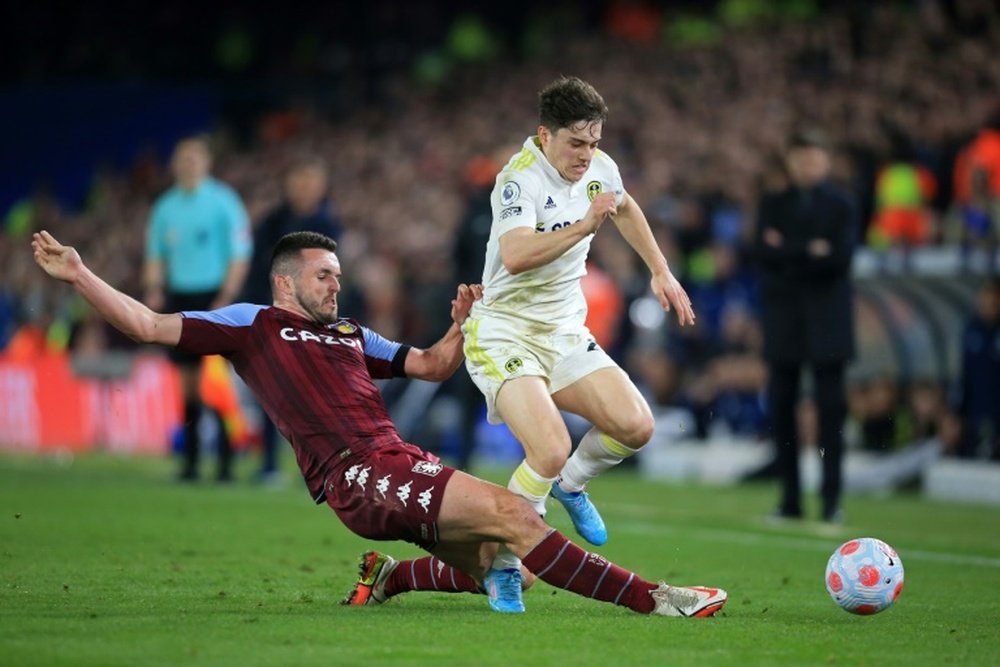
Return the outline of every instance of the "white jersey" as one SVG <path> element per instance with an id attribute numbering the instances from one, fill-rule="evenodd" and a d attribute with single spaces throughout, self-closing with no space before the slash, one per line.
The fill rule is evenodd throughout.
<path id="1" fill-rule="evenodd" d="M 621 204 L 625 193 L 618 167 L 611 158 L 600 150 L 596 151 L 587 171 L 579 181 L 571 182 L 562 177 L 542 153 L 535 136 L 527 138 L 522 150 L 513 156 L 498 176 L 491 197 L 493 221 L 487 248 L 483 278 L 484 296 L 475 306 L 476 315 L 480 316 L 492 313 L 527 319 L 540 324 L 553 325 L 570 320 L 584 321 L 586 314 L 586 304 L 579 281 L 586 273 L 586 261 L 593 235 L 589 235 L 557 258 L 547 264 L 511 276 L 501 261 L 499 240 L 502 235 L 516 228 L 529 227 L 539 234 L 554 231 L 582 220 L 595 196 L 603 192 L 616 192 L 616 204 Z"/>

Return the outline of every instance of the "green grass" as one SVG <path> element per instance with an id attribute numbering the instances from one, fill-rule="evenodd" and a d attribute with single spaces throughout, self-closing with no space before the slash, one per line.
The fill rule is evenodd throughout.
<path id="1" fill-rule="evenodd" d="M 730 591 L 730 603 L 716 619 L 696 620 L 645 617 L 540 584 L 526 593 L 527 615 L 510 617 L 490 613 L 482 596 L 411 593 L 375 608 L 344 608 L 336 603 L 352 584 L 357 554 L 375 545 L 349 534 L 326 507 L 313 507 L 298 481 L 278 490 L 249 484 L 180 486 L 172 482 L 170 461 L 93 455 L 70 460 L 1 455 L 0 460 L 0 665 L 23 665 L 541 665 L 574 667 L 588 665 L 995 665 L 1000 663 L 1000 510 L 929 502 L 914 496 L 847 499 L 848 524 L 835 530 L 816 523 L 774 527 L 761 519 L 773 505 L 777 490 L 771 485 L 713 488 L 650 483 L 624 471 L 600 478 L 590 488 L 609 525 L 612 538 L 600 553 L 648 578 L 723 586 Z M 898 549 L 906 568 L 906 588 L 896 606 L 875 617 L 856 617 L 839 610 L 827 596 L 822 579 L 828 553 L 847 538 L 868 535 L 880 537 Z M 398 558 L 420 555 L 417 549 L 400 542 L 380 546 Z M 549 517 L 559 529 L 568 529 L 564 511 L 553 505 Z"/>

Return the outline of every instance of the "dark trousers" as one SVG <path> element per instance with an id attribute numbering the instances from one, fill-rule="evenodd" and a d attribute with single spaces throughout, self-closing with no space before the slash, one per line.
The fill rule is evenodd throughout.
<path id="1" fill-rule="evenodd" d="M 1000 414 L 992 415 L 983 413 L 963 414 L 962 433 L 956 453 L 959 457 L 972 459 L 981 458 L 988 458 L 995 461 L 1000 461 Z"/>
<path id="2" fill-rule="evenodd" d="M 203 405 L 198 398 L 191 400 L 186 400 L 184 406 L 184 427 L 183 462 L 180 476 L 184 479 L 196 479 L 198 475 L 198 466 L 202 444 L 199 432 L 199 424 L 203 409 L 210 411 L 211 417 L 218 422 L 218 433 L 217 444 L 218 448 L 217 477 L 220 481 L 226 481 L 232 478 L 232 446 L 222 416 L 215 410 Z"/>
<path id="3" fill-rule="evenodd" d="M 278 472 L 278 445 L 279 435 L 276 427 L 268 415 L 261 411 L 262 426 L 261 437 L 262 455 L 260 475 L 263 476 Z"/>
<path id="4" fill-rule="evenodd" d="M 168 350 L 168 355 L 181 371 L 184 406 L 184 422 L 183 426 L 184 438 L 183 461 L 180 478 L 191 480 L 198 478 L 198 467 L 201 445 L 198 426 L 203 409 L 208 410 L 202 403 L 197 388 L 198 382 L 194 380 L 200 372 L 202 356 L 173 347 Z M 167 292 L 165 312 L 198 311 L 208 310 L 217 295 L 215 291 L 186 293 Z M 217 411 L 211 409 L 211 416 L 218 421 L 218 461 L 217 476 L 219 480 L 229 480 L 231 475 L 232 448 L 222 417 Z"/>
<path id="5" fill-rule="evenodd" d="M 801 366 L 797 364 L 771 364 L 768 392 L 768 402 L 778 470 L 782 485 L 779 511 L 785 516 L 802 516 L 799 461 L 800 446 L 796 419 L 800 385 Z M 842 485 L 843 429 L 846 413 L 846 396 L 844 380 L 844 363 L 837 363 L 811 366 L 815 389 L 815 399 L 819 424 L 819 445 L 822 464 L 821 495 L 823 518 L 831 518 L 839 506 Z"/>

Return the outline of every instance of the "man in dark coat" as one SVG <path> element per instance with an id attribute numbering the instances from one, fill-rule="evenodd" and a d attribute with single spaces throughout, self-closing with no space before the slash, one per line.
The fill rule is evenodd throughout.
<path id="1" fill-rule="evenodd" d="M 289 233 L 307 231 L 320 233 L 336 240 L 341 238 L 341 223 L 330 202 L 327 165 L 320 157 L 304 156 L 292 164 L 287 173 L 283 185 L 283 200 L 265 215 L 254 234 L 254 252 L 249 272 L 242 291 L 242 301 L 260 305 L 269 305 L 271 301 L 270 278 L 270 264 L 272 250 L 283 236 Z M 278 465 L 278 432 L 270 418 L 260 411 L 262 458 L 258 479 L 263 482 L 275 482 L 280 480 Z"/>
<path id="2" fill-rule="evenodd" d="M 293 163 L 285 176 L 282 201 L 267 213 L 256 228 L 254 235 L 254 252 L 249 273 L 243 288 L 242 296 L 244 301 L 255 304 L 269 305 L 271 301 L 269 276 L 271 252 L 279 240 L 286 234 L 299 231 L 317 232 L 338 240 L 341 235 L 341 223 L 329 199 L 328 171 L 325 162 L 319 157 L 305 156 Z"/>
<path id="3" fill-rule="evenodd" d="M 764 194 L 759 205 L 755 252 L 759 264 L 765 358 L 769 365 L 768 407 L 783 489 L 777 515 L 786 518 L 802 518 L 799 476 L 799 443 L 795 417 L 802 367 L 808 365 L 812 374 L 814 397 L 819 416 L 819 445 L 822 462 L 822 519 L 835 522 L 842 518 L 839 504 L 842 484 L 843 431 L 846 410 L 844 367 L 854 354 L 853 306 L 850 267 L 857 231 L 855 209 L 847 195 L 829 181 L 831 158 L 823 136 L 816 132 L 800 132 L 791 137 L 785 156 L 790 182 L 786 190 Z"/>
<path id="4" fill-rule="evenodd" d="M 990 458 L 1000 462 L 1000 277 L 995 276 L 988 279 L 979 289 L 976 311 L 964 326 L 961 344 L 962 363 L 958 383 L 958 397 L 956 412 L 962 421 L 962 438 L 957 452 L 959 456 L 967 458 Z"/>

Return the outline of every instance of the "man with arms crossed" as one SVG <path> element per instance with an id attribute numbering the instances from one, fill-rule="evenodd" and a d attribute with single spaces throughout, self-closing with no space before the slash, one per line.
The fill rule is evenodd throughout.
<path id="1" fill-rule="evenodd" d="M 291 445 L 314 502 L 328 504 L 347 527 L 360 536 L 375 540 L 405 540 L 421 547 L 433 555 L 401 563 L 375 551 L 364 555 L 361 578 L 345 603 L 371 605 L 408 590 L 479 591 L 489 584 L 484 581 L 500 542 L 524 561 L 524 567 L 550 584 L 589 597 L 622 605 L 641 613 L 674 616 L 710 616 L 723 606 L 728 595 L 721 588 L 685 588 L 649 582 L 593 553 L 586 552 L 544 523 L 527 503 L 505 489 L 440 464 L 437 458 L 400 439 L 373 379 L 403 376 L 440 382 L 452 374 L 463 360 L 460 328 L 481 287 L 460 285 L 450 311 L 454 322 L 442 339 L 426 350 L 389 341 L 355 321 L 338 316 L 337 296 L 341 288 L 341 273 L 334 240 L 311 231 L 285 235 L 274 250 L 271 263 L 272 307 L 238 303 L 217 310 L 159 314 L 108 285 L 85 266 L 76 252 L 43 231 L 33 236 L 34 259 L 50 276 L 68 283 L 114 326 L 139 342 L 163 344 L 202 354 L 221 354 L 226 356 Z"/>
<path id="2" fill-rule="evenodd" d="M 609 216 L 652 273 L 651 290 L 665 309 L 675 308 L 681 326 L 695 322 L 689 298 L 669 269 L 639 206 L 625 191 L 616 163 L 598 148 L 608 108 L 595 88 L 575 77 L 561 78 L 546 87 L 539 95 L 539 128 L 498 175 L 491 197 L 493 225 L 486 252 L 483 298 L 474 305 L 463 327 L 467 370 L 486 398 L 489 422 L 505 422 L 525 449 L 526 458 L 514 472 L 507 488 L 526 499 L 541 516 L 550 491 L 566 508 L 578 532 L 592 544 L 601 545 L 608 539 L 604 523 L 584 489 L 588 481 L 636 452 L 651 439 L 654 422 L 651 411 L 632 381 L 598 345 L 584 324 L 587 308 L 580 284 L 592 236 Z M 522 611 L 519 558 L 502 547 L 493 568 L 498 591 L 489 597 L 494 610 Z M 571 443 L 560 409 L 583 416 L 593 425 L 570 457 Z"/>

